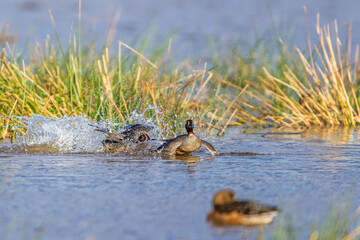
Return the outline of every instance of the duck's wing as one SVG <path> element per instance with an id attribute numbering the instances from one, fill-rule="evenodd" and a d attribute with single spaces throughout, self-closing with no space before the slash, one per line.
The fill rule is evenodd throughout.
<path id="1" fill-rule="evenodd" d="M 215 206 L 215 210 L 221 213 L 225 213 L 236 212 L 246 215 L 251 215 L 267 213 L 273 212 L 277 212 L 278 208 L 274 206 L 271 206 L 262 204 L 252 201 L 235 201 L 235 202 L 227 204 L 221 205 L 217 205 Z"/>
<path id="2" fill-rule="evenodd" d="M 219 154 L 215 149 L 209 142 L 202 140 L 200 141 L 202 141 L 202 145 L 208 149 L 211 153 L 212 155 L 216 156 L 220 155 Z"/>
<path id="3" fill-rule="evenodd" d="M 170 155 L 174 155 L 177 149 L 178 148 L 180 147 L 184 139 L 187 135 L 182 135 L 172 139 L 168 140 L 163 144 L 159 147 L 158 148 L 157 150 L 165 153 Z"/>
<path id="4" fill-rule="evenodd" d="M 279 209 L 275 206 L 267 205 L 263 204 L 253 201 L 249 200 L 251 201 L 246 201 L 246 206 L 247 206 L 246 210 L 248 211 L 248 214 L 260 214 L 264 213 L 277 212 Z"/>

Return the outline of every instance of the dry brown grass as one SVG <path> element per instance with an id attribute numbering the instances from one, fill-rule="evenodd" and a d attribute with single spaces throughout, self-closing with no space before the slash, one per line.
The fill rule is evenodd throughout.
<path id="1" fill-rule="evenodd" d="M 282 75 L 285 77 L 279 78 L 271 75 L 268 70 L 264 68 L 264 75 L 258 77 L 259 82 L 255 83 L 251 83 L 251 87 L 246 90 L 247 99 L 233 103 L 233 109 L 238 109 L 238 113 L 235 117 L 235 122 L 253 125 L 263 125 L 267 123 L 288 127 L 305 126 L 307 127 L 314 126 L 322 127 L 327 126 L 342 126 L 349 127 L 354 126 L 360 123 L 359 99 L 359 66 L 358 55 L 359 49 L 358 44 L 356 47 L 354 61 L 350 62 L 351 46 L 348 42 L 345 48 L 339 39 L 337 25 L 335 20 L 333 36 L 328 24 L 321 29 L 318 17 L 316 28 L 319 41 L 319 45 L 309 46 L 310 57 L 306 58 L 304 54 L 297 48 L 296 49 L 302 65 L 303 73 L 299 74 L 287 65 Z M 348 39 L 352 38 L 349 30 L 348 35 Z M 228 104 L 229 100 L 222 100 L 224 102 Z"/>

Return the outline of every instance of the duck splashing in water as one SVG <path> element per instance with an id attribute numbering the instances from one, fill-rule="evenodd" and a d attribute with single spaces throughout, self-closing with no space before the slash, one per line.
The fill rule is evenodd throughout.
<path id="1" fill-rule="evenodd" d="M 191 120 L 187 120 L 186 123 L 185 128 L 187 132 L 187 134 L 181 135 L 176 137 L 176 138 L 168 140 L 157 149 L 159 153 L 160 152 L 169 155 L 182 155 L 189 154 L 197 150 L 202 146 L 203 146 L 208 150 L 209 150 L 211 154 L 215 156 L 219 155 L 217 151 L 215 149 L 209 142 L 202 140 L 195 135 L 193 131 L 194 127 L 193 121 Z"/>

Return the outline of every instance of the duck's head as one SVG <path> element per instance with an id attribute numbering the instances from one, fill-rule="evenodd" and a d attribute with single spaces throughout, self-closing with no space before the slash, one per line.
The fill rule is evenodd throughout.
<path id="1" fill-rule="evenodd" d="M 222 205 L 231 203 L 235 201 L 236 201 L 236 197 L 235 193 L 231 190 L 220 190 L 214 195 L 213 200 L 213 204 L 214 206 L 218 205 Z"/>
<path id="2" fill-rule="evenodd" d="M 193 122 L 190 118 L 190 120 L 187 120 L 186 123 L 185 127 L 189 135 L 191 134 L 195 134 L 193 132 L 194 126 Z"/>

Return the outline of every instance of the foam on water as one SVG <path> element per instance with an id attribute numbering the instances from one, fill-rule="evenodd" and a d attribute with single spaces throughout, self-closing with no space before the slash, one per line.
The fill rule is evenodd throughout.
<path id="1" fill-rule="evenodd" d="M 133 112 L 128 120 L 122 123 L 113 123 L 107 119 L 100 122 L 94 122 L 82 116 L 72 116 L 74 117 L 63 116 L 58 118 L 46 117 L 36 114 L 30 117 L 11 116 L 11 118 L 15 118 L 26 126 L 14 126 L 14 130 L 21 127 L 26 129 L 25 134 L 16 137 L 13 143 L 0 144 L 0 149 L 3 151 L 26 152 L 31 153 L 39 152 L 52 153 L 94 153 L 105 152 L 102 143 L 106 134 L 95 130 L 94 125 L 102 127 L 115 129 L 120 132 L 122 128 L 129 124 L 137 123 L 149 125 L 156 127 L 150 133 L 150 138 L 161 139 L 163 136 L 152 118 L 146 119 L 143 114 L 150 109 L 147 109 L 142 113 Z M 149 148 L 142 146 L 142 152 Z M 132 148 L 127 147 L 126 152 L 131 151 Z M 158 143 L 153 142 L 149 147 L 153 145 Z"/>
<path id="2" fill-rule="evenodd" d="M 95 123 L 84 117 L 80 116 L 71 117 L 63 116 L 58 118 L 46 117 L 36 114 L 30 117 L 17 117 L 21 123 L 26 124 L 26 132 L 23 136 L 18 136 L 12 148 L 17 150 L 29 152 L 48 152 L 71 153 L 98 152 L 102 152 L 102 141 L 105 135 L 93 130 L 95 129 L 88 124 Z"/>

